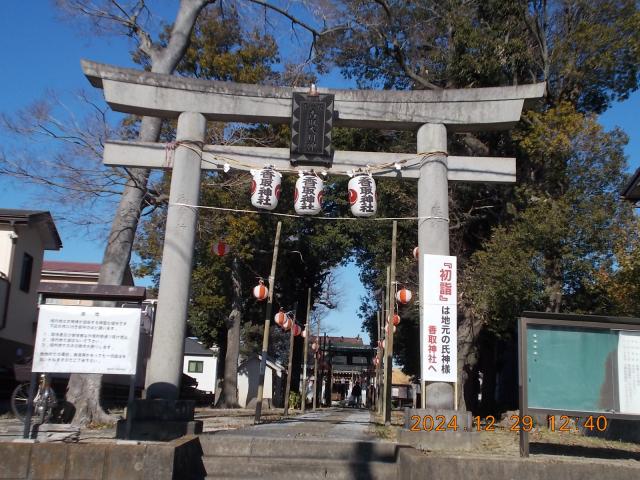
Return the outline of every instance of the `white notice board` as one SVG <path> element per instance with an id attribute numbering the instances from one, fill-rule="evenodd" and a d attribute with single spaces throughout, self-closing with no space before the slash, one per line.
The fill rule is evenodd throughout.
<path id="1" fill-rule="evenodd" d="M 134 375 L 136 371 L 141 309 L 46 305 L 40 305 L 32 371 L 51 373 L 93 373 Z"/>
<path id="2" fill-rule="evenodd" d="M 426 253 L 423 257 L 424 266 L 423 271 L 421 299 L 422 307 L 422 344 L 421 375 L 423 381 L 434 381 L 457 382 L 457 265 L 455 256 L 430 255 Z"/>
<path id="3" fill-rule="evenodd" d="M 633 414 L 640 414 L 640 332 L 634 331 L 620 331 L 618 341 L 618 379 L 619 393 L 620 413 Z"/>

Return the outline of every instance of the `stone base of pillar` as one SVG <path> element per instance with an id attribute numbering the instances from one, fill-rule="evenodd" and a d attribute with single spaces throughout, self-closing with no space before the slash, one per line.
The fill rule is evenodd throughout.
<path id="1" fill-rule="evenodd" d="M 116 438 L 124 440 L 127 436 L 128 421 L 132 422 L 128 437 L 132 440 L 161 441 L 169 441 L 185 435 L 202 433 L 203 421 L 194 420 L 195 402 L 191 400 L 179 400 L 143 399 L 136 400 L 129 407 L 127 413 L 127 420 L 121 420 L 117 423 Z"/>
<path id="2" fill-rule="evenodd" d="M 470 450 L 479 445 L 480 436 L 474 427 L 472 413 L 467 411 L 458 411 L 447 409 L 422 409 L 406 408 L 404 428 L 398 432 L 398 443 L 412 446 L 417 449 L 431 451 Z"/>
<path id="3" fill-rule="evenodd" d="M 451 383 L 435 382 L 427 385 L 425 389 L 425 406 L 429 409 L 454 409 L 454 389 Z"/>

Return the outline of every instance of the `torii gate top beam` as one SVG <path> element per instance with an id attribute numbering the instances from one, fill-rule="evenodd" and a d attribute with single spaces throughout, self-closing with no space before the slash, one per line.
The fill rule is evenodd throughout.
<path id="1" fill-rule="evenodd" d="M 194 79 L 117 67 L 83 60 L 82 69 L 93 86 L 104 89 L 105 99 L 113 110 L 126 113 L 176 119 L 181 112 L 201 112 L 208 120 L 229 122 L 264 123 L 289 123 L 292 110 L 292 92 L 307 90 L 290 88 Z M 544 95 L 545 83 L 527 85 L 469 89 L 453 89 L 434 91 L 331 90 L 319 89 L 319 93 L 334 93 L 338 117 L 334 121 L 334 126 L 404 130 L 414 130 L 427 123 L 445 124 L 449 131 L 485 131 L 510 128 L 519 120 L 526 101 L 531 101 Z"/>

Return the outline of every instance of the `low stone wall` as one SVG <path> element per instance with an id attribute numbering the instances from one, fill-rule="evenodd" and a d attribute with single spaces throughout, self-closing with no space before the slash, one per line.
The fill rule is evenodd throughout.
<path id="1" fill-rule="evenodd" d="M 86 480 L 165 480 L 180 479 L 191 480 L 202 479 L 206 474 L 202 460 L 202 451 L 198 436 L 186 436 L 168 443 L 84 443 L 24 443 L 8 442 L 0 443 L 0 479 L 59 480 L 81 479 Z"/>
<path id="2" fill-rule="evenodd" d="M 476 456 L 466 454 L 462 456 L 435 454 L 428 454 L 409 447 L 404 448 L 400 447 L 398 474 L 398 480 L 446 480 L 462 478 L 469 479 L 511 480 L 545 480 L 549 479 L 580 480 L 591 478 L 602 480 L 636 480 L 640 478 L 640 463 L 635 461 L 605 460 L 586 458 L 568 458 L 544 457 L 523 459 L 519 458 Z"/>

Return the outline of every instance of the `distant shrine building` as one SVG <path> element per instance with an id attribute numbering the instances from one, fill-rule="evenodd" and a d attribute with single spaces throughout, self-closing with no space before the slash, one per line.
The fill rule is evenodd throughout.
<path id="1" fill-rule="evenodd" d="M 373 361 L 376 354 L 375 348 L 364 344 L 361 337 L 327 336 L 322 336 L 319 341 L 321 353 L 319 364 L 319 377 L 323 383 L 323 403 L 340 402 L 347 400 L 353 386 L 358 381 L 363 389 L 375 382 L 375 368 Z"/>

